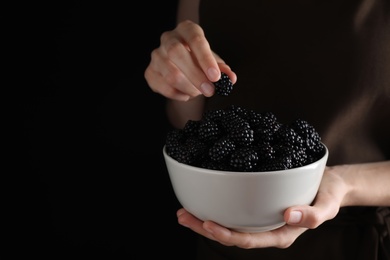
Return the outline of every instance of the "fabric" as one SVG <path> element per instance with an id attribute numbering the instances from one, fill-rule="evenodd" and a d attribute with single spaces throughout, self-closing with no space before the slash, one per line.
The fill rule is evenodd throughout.
<path id="1" fill-rule="evenodd" d="M 279 0 L 275 1 L 223 0 L 208 0 L 200 3 L 200 24 L 203 28 L 213 50 L 220 55 L 239 77 L 231 95 L 227 97 L 215 96 L 208 99 L 207 109 L 222 108 L 232 104 L 260 111 L 272 111 L 284 124 L 299 117 L 307 120 L 315 127 L 330 151 L 328 165 L 382 161 L 390 159 L 390 2 L 386 0 L 336 1 L 325 1 L 313 0 L 297 1 Z M 390 231 L 388 208 L 351 207 L 342 209 L 336 218 L 325 223 L 318 228 L 306 232 L 288 249 L 262 249 L 246 250 L 223 246 L 201 237 L 199 259 L 289 259 L 296 257 L 303 259 L 390 259 L 389 235 Z M 214 253 L 214 257 L 208 257 L 200 252 Z"/>

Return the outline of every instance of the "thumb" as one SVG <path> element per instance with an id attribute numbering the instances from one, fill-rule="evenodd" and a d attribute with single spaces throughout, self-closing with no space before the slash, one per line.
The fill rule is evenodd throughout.
<path id="1" fill-rule="evenodd" d="M 339 210 L 339 204 L 325 199 L 318 197 L 315 203 L 311 206 L 306 205 L 300 206 L 296 206 L 288 208 L 284 213 L 284 219 L 288 225 L 295 226 L 305 227 L 311 229 L 316 228 L 324 222 L 333 218 L 336 216 Z"/>

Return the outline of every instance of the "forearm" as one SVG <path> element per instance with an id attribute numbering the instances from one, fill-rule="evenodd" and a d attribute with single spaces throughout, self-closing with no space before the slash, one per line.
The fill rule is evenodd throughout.
<path id="1" fill-rule="evenodd" d="M 168 100 L 166 106 L 168 118 L 173 127 L 180 129 L 184 127 L 185 123 L 189 120 L 200 120 L 203 113 L 203 109 L 205 101 L 205 97 L 201 95 L 188 101 L 184 101 Z"/>
<path id="2" fill-rule="evenodd" d="M 167 99 L 166 110 L 169 121 L 173 127 L 178 128 L 183 128 L 185 124 L 188 120 L 200 120 L 202 115 L 205 101 L 205 97 L 202 95 L 200 95 L 187 101 L 179 101 L 171 99 Z M 187 20 L 193 21 L 194 23 L 198 23 L 199 0 L 178 0 L 177 17 L 177 23 Z"/>
<path id="3" fill-rule="evenodd" d="M 190 20 L 196 23 L 200 22 L 199 21 L 198 13 L 199 7 L 199 0 L 179 0 L 178 4 L 177 15 L 177 23 L 179 23 L 185 20 Z"/>
<path id="4" fill-rule="evenodd" d="M 337 166 L 329 168 L 329 172 L 339 175 L 347 187 L 346 195 L 345 195 L 341 206 L 390 206 L 390 161 L 383 161 L 381 162 L 367 163 L 347 165 Z"/>

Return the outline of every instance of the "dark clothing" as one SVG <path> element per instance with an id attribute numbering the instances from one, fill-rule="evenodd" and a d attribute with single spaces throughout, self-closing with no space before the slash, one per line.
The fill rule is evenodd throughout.
<path id="1" fill-rule="evenodd" d="M 298 117 L 307 120 L 316 128 L 329 150 L 328 165 L 360 163 L 390 160 L 390 2 L 386 0 L 338 1 L 254 1 L 212 0 L 200 2 L 200 24 L 203 28 L 213 50 L 222 57 L 239 77 L 232 93 L 227 97 L 217 95 L 207 100 L 207 109 L 221 108 L 233 104 L 256 110 L 273 112 L 281 122 L 287 123 Z M 390 219 L 389 208 L 363 207 L 342 208 L 336 218 L 325 223 L 316 229 L 307 231 L 288 249 L 278 249 L 274 248 L 246 250 L 233 247 L 226 247 L 201 237 L 199 259 L 290 259 L 294 258 L 305 259 L 390 259 Z M 214 257 L 206 257 L 204 249 Z"/>

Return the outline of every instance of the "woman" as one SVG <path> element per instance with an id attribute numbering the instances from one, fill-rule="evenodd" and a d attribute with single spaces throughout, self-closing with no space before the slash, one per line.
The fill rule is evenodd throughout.
<path id="1" fill-rule="evenodd" d="M 150 64 L 145 71 L 145 78 L 153 91 L 167 97 L 167 113 L 172 126 L 182 128 L 188 119 L 199 120 L 205 110 L 225 107 L 232 104 L 262 111 L 273 111 L 280 121 L 289 121 L 298 117 L 303 118 L 315 126 L 330 151 L 328 164 L 315 201 L 311 206 L 297 205 L 286 210 L 284 215 L 287 225 L 272 231 L 253 234 L 235 232 L 209 221 L 201 222 L 184 209 L 177 210 L 179 224 L 191 229 L 200 235 L 198 259 L 290 259 L 296 257 L 302 259 L 390 259 L 390 56 L 390 6 L 387 0 L 339 1 L 264 1 L 180 0 L 178 7 L 178 24 L 175 29 L 162 34 L 160 46 L 152 52 Z M 235 84 L 232 93 L 228 97 L 215 95 L 214 83 L 220 78 L 221 72 L 226 73 Z"/>

